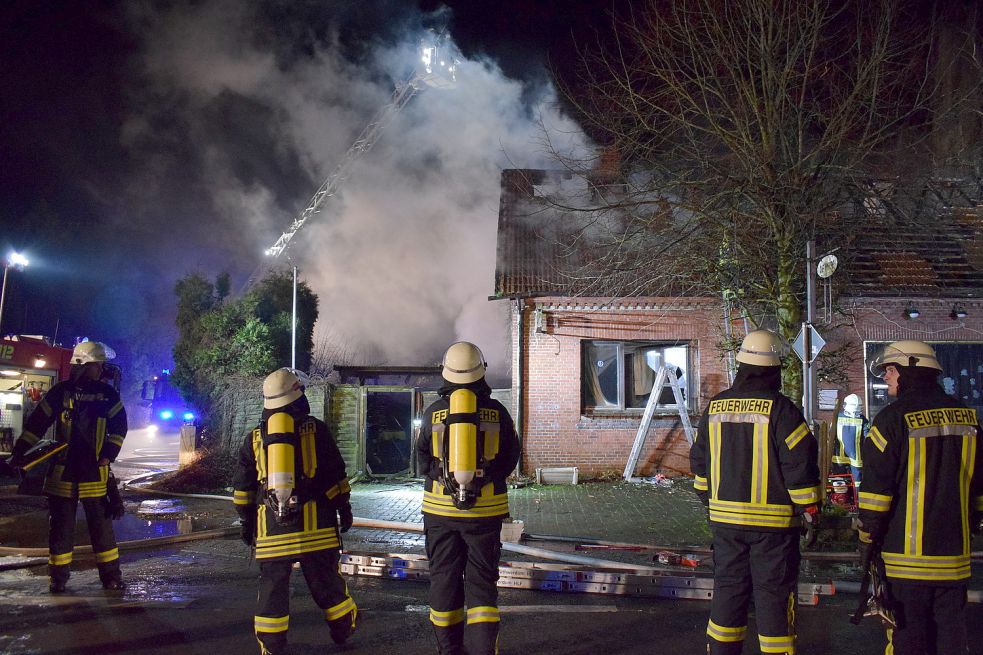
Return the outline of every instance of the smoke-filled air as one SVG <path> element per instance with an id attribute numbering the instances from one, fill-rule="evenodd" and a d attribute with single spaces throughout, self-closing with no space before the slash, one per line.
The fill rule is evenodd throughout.
<path id="1" fill-rule="evenodd" d="M 229 269 L 243 281 L 344 157 L 353 140 L 389 102 L 397 83 L 410 77 L 420 62 L 420 46 L 435 18 L 412 12 L 394 15 L 389 35 L 346 34 L 346 17 L 322 17 L 317 29 L 261 12 L 254 3 L 214 0 L 187 6 L 134 5 L 127 16 L 140 48 L 138 76 L 121 136 L 135 163 L 129 192 L 147 201 L 140 210 L 180 226 L 193 241 L 175 263 L 210 275 Z M 483 348 L 492 373 L 507 374 L 507 301 L 492 301 L 501 168 L 556 167 L 543 145 L 546 133 L 555 146 L 570 152 L 582 150 L 585 140 L 575 124 L 558 110 L 554 88 L 544 83 L 535 88 L 504 76 L 492 61 L 469 61 L 457 53 L 456 82 L 451 88 L 423 87 L 388 126 L 371 151 L 358 158 L 336 196 L 294 238 L 279 264 L 294 264 L 321 301 L 314 342 L 345 353 L 354 363 L 417 365 L 437 363 L 444 348 L 455 339 L 472 340 Z M 441 56 L 455 56 L 452 40 L 447 40 Z"/>

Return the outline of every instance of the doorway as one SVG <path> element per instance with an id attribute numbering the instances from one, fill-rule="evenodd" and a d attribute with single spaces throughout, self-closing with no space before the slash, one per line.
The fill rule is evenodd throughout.
<path id="1" fill-rule="evenodd" d="M 365 432 L 366 472 L 374 476 L 410 475 L 412 462 L 413 410 L 413 390 L 388 391 L 366 390 L 365 403 Z"/>

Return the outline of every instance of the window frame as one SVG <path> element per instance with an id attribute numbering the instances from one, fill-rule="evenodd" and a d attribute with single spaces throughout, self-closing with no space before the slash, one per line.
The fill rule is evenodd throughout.
<path id="1" fill-rule="evenodd" d="M 580 403 L 581 415 L 585 417 L 642 417 L 646 406 L 636 407 L 627 406 L 628 363 L 626 356 L 645 348 L 665 348 L 682 347 L 686 349 L 686 364 L 683 374 L 684 383 L 681 388 L 684 395 L 684 410 L 691 415 L 696 411 L 694 407 L 695 369 L 695 359 L 696 341 L 688 339 L 648 339 L 630 340 L 608 339 L 581 339 L 580 344 Z M 591 363 L 588 359 L 589 350 L 596 345 L 611 345 L 615 347 L 617 371 L 617 405 L 611 406 L 589 405 L 586 378 L 587 368 Z M 655 416 L 679 415 L 678 404 L 656 404 L 654 411 Z M 626 345 L 634 352 L 626 352 Z"/>

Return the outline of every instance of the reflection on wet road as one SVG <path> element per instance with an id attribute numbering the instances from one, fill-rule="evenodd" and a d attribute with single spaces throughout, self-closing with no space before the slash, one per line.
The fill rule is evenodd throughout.
<path id="1" fill-rule="evenodd" d="M 144 474 L 177 469 L 180 438 L 178 431 L 162 431 L 154 427 L 133 429 L 128 432 L 119 456 L 112 466 L 113 472 L 122 481 L 127 481 Z"/>

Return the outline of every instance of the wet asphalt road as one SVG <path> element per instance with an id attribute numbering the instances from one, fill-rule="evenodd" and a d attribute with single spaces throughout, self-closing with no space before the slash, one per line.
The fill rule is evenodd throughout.
<path id="1" fill-rule="evenodd" d="M 252 616 L 259 569 L 249 561 L 247 548 L 234 539 L 194 542 L 158 551 L 126 551 L 121 559 L 129 587 L 122 596 L 102 591 L 93 568 L 75 571 L 64 596 L 50 597 L 43 568 L 0 572 L 0 653 L 60 655 L 96 653 L 196 654 L 209 655 L 258 653 L 252 633 Z M 504 590 L 499 597 L 503 614 L 501 654 L 614 655 L 624 653 L 704 653 L 704 632 L 709 605 L 703 601 L 621 598 L 611 596 Z M 293 575 L 290 654 L 336 653 L 383 655 L 422 655 L 436 652 L 426 612 L 426 584 L 349 576 L 350 590 L 362 612 L 359 633 L 343 649 L 331 643 L 325 626 L 307 591 L 299 571 Z M 800 655 L 871 655 L 883 653 L 884 633 L 870 620 L 855 628 L 848 621 L 856 596 L 822 597 L 820 607 L 800 607 Z M 983 643 L 983 628 L 978 621 L 970 629 L 976 643 Z M 757 653 L 753 643 L 744 652 Z"/>

